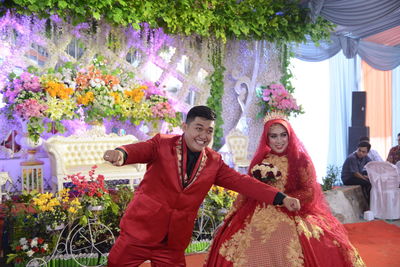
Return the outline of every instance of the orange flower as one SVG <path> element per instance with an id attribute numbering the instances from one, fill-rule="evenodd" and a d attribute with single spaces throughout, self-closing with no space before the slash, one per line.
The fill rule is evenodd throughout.
<path id="1" fill-rule="evenodd" d="M 73 93 L 73 89 L 71 88 L 66 87 L 64 83 L 54 82 L 56 81 L 48 81 L 46 85 L 45 86 L 45 90 L 53 97 L 58 97 L 65 100 L 66 99 L 68 99 Z"/>
<path id="2" fill-rule="evenodd" d="M 88 93 L 84 93 L 86 94 L 82 96 L 78 96 L 77 99 L 78 104 L 88 105 L 89 103 L 93 102 L 94 98 L 94 96 L 93 92 L 86 92 Z"/>
<path id="3" fill-rule="evenodd" d="M 108 88 L 112 88 L 115 85 L 119 84 L 120 82 L 118 78 L 114 76 L 110 75 L 104 75 L 103 77 L 103 81 L 104 80 L 106 85 L 110 87 Z"/>
<path id="4" fill-rule="evenodd" d="M 136 88 L 130 91 L 124 91 L 125 96 L 129 97 L 130 98 L 135 102 L 138 103 L 143 99 L 144 95 L 144 91 L 143 91 L 140 86 L 139 88 Z"/>

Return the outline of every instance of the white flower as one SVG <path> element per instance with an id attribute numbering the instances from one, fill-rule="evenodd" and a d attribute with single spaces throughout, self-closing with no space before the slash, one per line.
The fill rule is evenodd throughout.
<path id="1" fill-rule="evenodd" d="M 46 243 L 41 247 L 45 250 L 49 249 L 48 248 L 48 244 Z"/>
<path id="2" fill-rule="evenodd" d="M 35 252 L 32 250 L 30 250 L 25 253 L 29 256 L 27 257 L 31 257 Z"/>
<path id="3" fill-rule="evenodd" d="M 26 245 L 27 243 L 27 239 L 25 238 L 20 238 L 19 243 L 20 241 L 20 245 Z"/>
<path id="4" fill-rule="evenodd" d="M 22 246 L 22 248 L 23 250 L 27 250 L 28 248 L 28 246 L 26 244 Z"/>
<path id="5" fill-rule="evenodd" d="M 37 237 L 33 238 L 35 239 L 32 239 L 31 243 L 31 247 L 33 247 L 37 246 L 38 242 Z"/>
<path id="6" fill-rule="evenodd" d="M 95 87 L 97 85 L 96 81 L 92 79 L 93 80 L 89 80 L 91 81 L 89 82 L 92 87 Z"/>

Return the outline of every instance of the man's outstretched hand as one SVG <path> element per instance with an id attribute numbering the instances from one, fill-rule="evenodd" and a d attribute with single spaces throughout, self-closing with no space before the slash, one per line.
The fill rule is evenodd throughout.
<path id="1" fill-rule="evenodd" d="M 296 211 L 300 210 L 300 201 L 298 199 L 287 196 L 283 199 L 283 205 L 290 211 Z"/>
<path id="2" fill-rule="evenodd" d="M 108 150 L 104 153 L 103 158 L 104 160 L 109 162 L 111 163 L 115 166 L 122 166 L 124 162 L 124 159 L 123 152 L 122 152 L 118 150 Z"/>

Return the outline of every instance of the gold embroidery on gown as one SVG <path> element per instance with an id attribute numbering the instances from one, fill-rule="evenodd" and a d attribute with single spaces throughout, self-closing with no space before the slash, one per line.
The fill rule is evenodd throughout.
<path id="1" fill-rule="evenodd" d="M 234 267 L 252 267 L 272 266 L 299 267 L 304 266 L 304 258 L 301 245 L 299 238 L 299 234 L 304 234 L 308 239 L 313 238 L 319 240 L 324 234 L 323 229 L 317 225 L 313 224 L 313 219 L 311 215 L 304 219 L 298 215 L 292 218 L 277 207 L 271 205 L 259 204 L 256 208 L 252 216 L 247 218 L 244 227 L 233 235 L 221 245 L 219 252 L 226 260 L 231 262 Z M 271 163 L 281 171 L 282 178 L 270 184 L 283 192 L 287 180 L 288 166 L 288 162 L 286 157 L 269 154 L 263 162 Z M 354 266 L 360 267 L 365 265 L 355 249 L 348 251 Z M 300 178 L 302 183 L 307 183 L 307 178 L 312 177 L 310 168 L 304 168 L 299 172 L 302 174 Z M 313 197 L 313 193 L 311 188 L 307 195 L 306 200 Z M 334 244 L 340 247 L 339 243 L 333 239 Z M 240 208 L 240 205 L 232 207 L 234 209 Z"/>

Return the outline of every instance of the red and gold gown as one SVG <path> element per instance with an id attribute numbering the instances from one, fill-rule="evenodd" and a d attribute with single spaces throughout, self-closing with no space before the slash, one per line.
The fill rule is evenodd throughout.
<path id="1" fill-rule="evenodd" d="M 300 153 L 280 155 L 270 151 L 263 157 L 262 164 L 249 165 L 252 171 L 258 166 L 262 168 L 267 164 L 273 164 L 280 172 L 280 178 L 268 183 L 288 195 L 299 199 L 302 206 L 301 210 L 297 212 L 289 212 L 285 208 L 261 203 L 251 199 L 247 199 L 240 195 L 215 236 L 205 266 L 222 267 L 229 266 L 240 267 L 287 267 L 316 266 L 327 267 L 366 266 L 351 243 L 344 228 L 331 213 L 323 197 L 321 187 L 316 181 L 315 172 L 313 165 L 307 153 Z M 299 144 L 296 140 L 289 143 L 288 153 Z M 297 162 L 295 168 L 289 169 L 290 162 Z M 290 177 L 296 177 L 292 183 L 288 183 Z M 291 130 L 290 126 L 284 125 Z"/>

